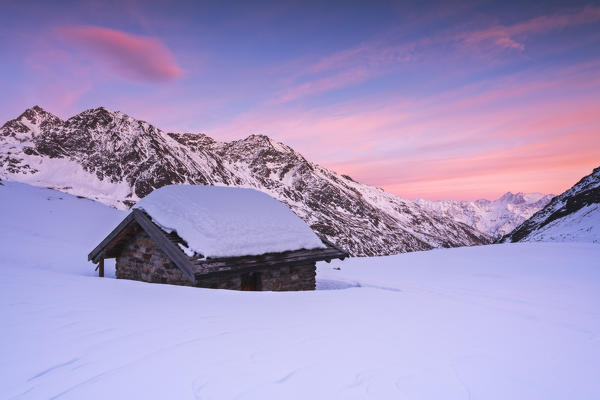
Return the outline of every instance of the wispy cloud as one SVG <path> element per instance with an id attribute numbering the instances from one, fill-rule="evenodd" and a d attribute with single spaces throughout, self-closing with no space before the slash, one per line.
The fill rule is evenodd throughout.
<path id="1" fill-rule="evenodd" d="M 92 59 L 109 66 L 112 71 L 121 77 L 137 81 L 156 82 L 163 82 L 173 80 L 181 77 L 184 71 L 177 64 L 173 55 L 167 47 L 157 38 L 134 35 L 124 32 L 97 26 L 78 26 L 74 27 L 65 27 L 57 29 L 58 34 L 64 39 L 76 46 L 83 51 Z"/>
<path id="2" fill-rule="evenodd" d="M 280 97 L 276 100 L 283 103 L 295 100 L 302 97 L 313 95 L 345 87 L 349 85 L 358 83 L 364 81 L 372 75 L 364 68 L 358 67 L 329 76 L 313 80 L 293 86 L 284 90 Z"/>
<path id="3" fill-rule="evenodd" d="M 351 47 L 302 63 L 292 63 L 293 70 L 286 72 L 292 77 L 282 81 L 285 85 L 277 99 L 283 103 L 340 89 L 358 84 L 392 71 L 396 71 L 403 66 L 417 61 L 432 60 L 441 63 L 447 58 L 460 56 L 465 57 L 473 56 L 477 51 L 487 54 L 496 54 L 501 50 L 525 51 L 527 39 L 534 35 L 538 35 L 571 27 L 600 22 L 600 7 L 589 6 L 577 10 L 532 18 L 510 25 L 493 25 L 489 27 L 459 31 L 456 27 L 404 42 L 396 35 L 368 40 Z"/>
<path id="4" fill-rule="evenodd" d="M 566 13 L 540 16 L 525 21 L 510 25 L 497 25 L 484 29 L 459 34 L 457 38 L 468 45 L 475 46 L 485 46 L 492 44 L 502 48 L 510 48 L 524 51 L 525 45 L 521 40 L 529 35 L 541 34 L 566 28 L 572 26 L 583 25 L 593 23 L 600 21 L 600 7 L 588 6 L 579 10 Z"/>
<path id="5" fill-rule="evenodd" d="M 291 78 L 284 80 L 284 86 L 276 101 L 283 103 L 358 84 L 378 76 L 397 65 L 412 61 L 415 43 L 392 45 L 382 40 L 374 40 L 303 64 L 293 63 L 295 70 L 291 71 Z"/>

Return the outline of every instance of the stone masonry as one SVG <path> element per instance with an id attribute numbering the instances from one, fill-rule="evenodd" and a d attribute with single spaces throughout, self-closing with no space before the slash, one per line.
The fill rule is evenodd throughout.
<path id="1" fill-rule="evenodd" d="M 119 279 L 128 279 L 156 283 L 166 283 L 178 285 L 191 285 L 191 283 L 186 275 L 156 246 L 154 241 L 148 236 L 146 232 L 138 228 L 131 239 L 129 239 L 120 254 L 116 259 L 116 277 Z"/>
<path id="2" fill-rule="evenodd" d="M 316 282 L 316 268 L 314 263 L 306 265 L 262 268 L 247 272 L 242 271 L 211 277 L 207 277 L 197 276 L 197 286 L 202 287 L 211 288 L 241 290 L 244 275 L 258 274 L 259 288 L 256 290 L 271 291 L 286 291 L 315 290 Z"/>

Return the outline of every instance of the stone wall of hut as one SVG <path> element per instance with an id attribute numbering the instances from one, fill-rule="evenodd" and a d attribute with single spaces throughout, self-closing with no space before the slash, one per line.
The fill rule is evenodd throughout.
<path id="1" fill-rule="evenodd" d="M 244 280 L 257 280 L 258 286 L 255 290 L 272 291 L 288 291 L 315 290 L 316 284 L 316 267 L 314 263 L 305 265 L 277 267 L 261 268 L 248 272 L 239 272 L 219 275 L 214 277 L 206 278 L 198 277 L 197 282 L 197 286 L 207 288 L 242 290 L 244 285 Z"/>
<path id="2" fill-rule="evenodd" d="M 116 259 L 116 278 L 121 279 L 128 279 L 154 283 L 161 283 L 191 286 L 192 284 L 186 275 L 170 260 L 147 234 L 144 230 L 138 229 L 127 242 Z M 246 286 L 249 280 L 257 283 L 253 290 L 274 291 L 314 290 L 316 285 L 316 271 L 315 262 L 304 265 L 261 268 L 248 272 L 242 271 L 209 277 L 198 277 L 196 287 L 241 290 Z"/>
<path id="3" fill-rule="evenodd" d="M 262 290 L 279 291 L 316 290 L 316 266 L 314 262 L 307 265 L 291 266 L 286 266 L 278 268 L 265 269 L 261 272 Z"/>
<path id="4" fill-rule="evenodd" d="M 123 248 L 120 255 L 116 259 L 116 277 L 119 279 L 128 279 L 156 283 L 165 283 L 179 285 L 192 285 L 188 278 L 164 253 L 147 234 L 144 230 L 138 229 Z"/>

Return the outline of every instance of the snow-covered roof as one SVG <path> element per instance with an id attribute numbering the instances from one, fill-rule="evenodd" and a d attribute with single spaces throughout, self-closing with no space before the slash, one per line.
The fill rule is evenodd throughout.
<path id="1" fill-rule="evenodd" d="M 188 245 L 190 249 L 183 249 L 189 255 L 191 250 L 208 257 L 234 257 L 306 249 L 327 248 L 308 225 L 297 216 L 284 204 L 264 193 L 253 189 L 229 187 L 193 185 L 169 185 L 156 190 L 138 202 L 134 207 L 145 211 L 157 225 L 167 232 L 175 231 Z"/>

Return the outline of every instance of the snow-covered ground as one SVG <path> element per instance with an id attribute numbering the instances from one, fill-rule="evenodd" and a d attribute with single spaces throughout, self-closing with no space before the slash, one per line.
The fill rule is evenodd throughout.
<path id="1" fill-rule="evenodd" d="M 312 292 L 240 292 L 180 287 L 94 277 L 93 265 L 86 262 L 86 255 L 125 214 L 93 202 L 48 190 L 4 181 L 0 189 L 0 356 L 0 398 L 15 399 L 269 399 L 595 399 L 600 397 L 600 245 L 591 243 L 525 243 L 439 250 L 386 257 L 354 259 L 319 265 L 318 282 L 319 290 Z"/>

